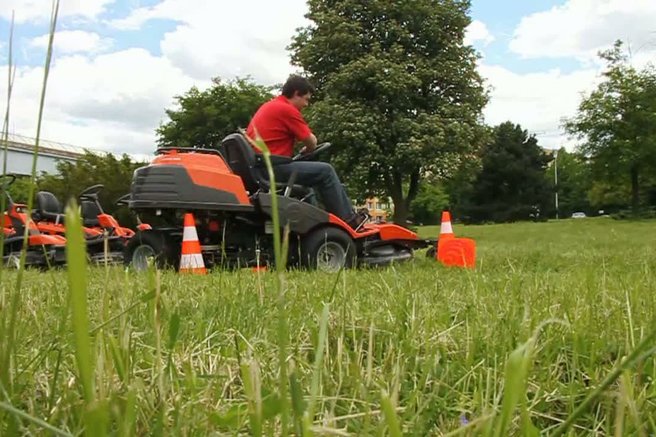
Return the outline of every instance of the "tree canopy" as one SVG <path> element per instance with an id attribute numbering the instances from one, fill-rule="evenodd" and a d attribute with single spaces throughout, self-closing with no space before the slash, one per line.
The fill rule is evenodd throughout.
<path id="1" fill-rule="evenodd" d="M 318 87 L 317 102 L 311 106 L 309 121 L 320 139 L 334 143 L 333 162 L 340 173 L 350 175 L 344 182 L 357 197 L 363 198 L 370 194 L 389 195 L 395 202 L 395 222 L 405 222 L 411 203 L 419 191 L 421 179 L 425 176 L 439 177 L 451 174 L 479 140 L 481 133 L 481 111 L 488 99 L 482 81 L 476 70 L 476 52 L 462 42 L 470 19 L 468 13 L 471 2 L 464 0 L 409 0 L 404 2 L 344 0 L 309 0 L 308 18 L 313 24 L 300 30 L 291 46 L 293 63 L 303 68 Z"/>
<path id="2" fill-rule="evenodd" d="M 441 217 L 441 212 L 449 208 L 449 197 L 444 188 L 439 183 L 431 183 L 424 181 L 420 187 L 417 196 L 411 203 L 410 212 L 414 223 L 427 225 L 440 223 Z"/>
<path id="3" fill-rule="evenodd" d="M 556 178 L 555 172 L 557 168 L 557 184 L 554 188 L 558 191 L 559 200 L 558 213 L 561 218 L 570 216 L 574 212 L 582 211 L 591 214 L 595 212 L 589 198 L 592 182 L 590 172 L 590 166 L 586 159 L 581 153 L 575 152 L 568 152 L 565 148 L 561 148 L 554 153 L 554 160 L 547 172 L 547 180 L 549 184 L 554 183 Z M 601 208 L 604 204 L 597 204 Z"/>
<path id="4" fill-rule="evenodd" d="M 249 79 L 237 79 L 226 83 L 217 78 L 213 78 L 212 86 L 205 90 L 201 91 L 197 88 L 193 87 L 183 95 L 174 97 L 179 109 L 167 109 L 166 113 L 170 120 L 160 126 L 157 130 L 159 146 L 191 147 L 196 146 L 210 147 L 220 144 L 224 137 L 240 128 L 245 128 L 258 107 L 272 97 L 271 88 L 255 84 Z"/>
<path id="5" fill-rule="evenodd" d="M 640 205 L 640 195 L 641 187 L 656 167 L 656 69 L 650 66 L 640 70 L 631 65 L 622 48 L 622 43 L 618 41 L 613 48 L 599 55 L 607 63 L 602 82 L 581 103 L 576 116 L 566 122 L 566 128 L 573 135 L 583 140 L 580 149 L 590 160 L 597 180 L 604 180 L 607 185 L 630 185 L 631 205 L 634 213 L 638 212 Z"/>
<path id="6" fill-rule="evenodd" d="M 463 214 L 469 221 L 478 222 L 492 221 L 499 222 L 522 220 L 540 217 L 545 217 L 551 207 L 552 188 L 544 175 L 551 158 L 538 144 L 536 138 L 518 125 L 506 122 L 494 128 L 492 141 L 483 148 L 482 159 L 482 167 L 473 184 L 468 205 L 463 205 Z"/>
<path id="7" fill-rule="evenodd" d="M 87 152 L 81 158 L 74 163 L 67 161 L 61 161 L 57 164 L 58 174 L 44 174 L 38 178 L 37 184 L 38 189 L 52 192 L 60 201 L 63 207 L 70 198 L 75 198 L 85 189 L 93 185 L 104 184 L 104 189 L 99 195 L 100 202 L 106 212 L 114 214 L 120 223 L 132 224 L 134 220 L 133 215 L 125 208 L 118 207 L 115 203 L 118 198 L 130 192 L 131 183 L 134 170 L 146 164 L 132 161 L 129 156 L 125 154 L 118 158 L 112 154 L 102 155 Z"/>

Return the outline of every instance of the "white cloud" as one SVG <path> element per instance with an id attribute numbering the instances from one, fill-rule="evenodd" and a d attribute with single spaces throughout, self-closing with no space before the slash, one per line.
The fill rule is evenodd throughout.
<path id="1" fill-rule="evenodd" d="M 15 19 L 17 23 L 21 23 L 31 21 L 46 21 L 50 19 L 52 7 L 52 0 L 3 0 L 3 4 L 0 10 L 0 17 L 10 20 L 12 15 L 12 11 L 15 11 Z M 107 6 L 115 2 L 117 0 L 62 0 L 60 4 L 59 17 L 76 17 L 92 19 L 104 12 Z"/>
<path id="2" fill-rule="evenodd" d="M 525 58 L 539 58 L 543 57 L 556 58 L 569 57 L 587 61 L 595 59 L 598 51 L 610 48 L 615 40 L 620 39 L 629 44 L 636 57 L 636 63 L 641 64 L 656 52 L 656 0 L 569 0 L 562 5 L 554 7 L 550 10 L 532 14 L 523 18 L 515 31 L 510 46 L 511 50 Z"/>
<path id="3" fill-rule="evenodd" d="M 194 81 L 164 58 L 154 56 L 142 49 L 130 49 L 91 58 L 81 55 L 66 56 L 55 60 L 50 73 L 42 135 L 45 139 L 116 152 L 149 153 L 155 148 L 155 129 L 165 117 L 164 108 L 172 106 L 174 95 L 181 94 L 194 85 Z M 23 135 L 33 136 L 36 131 L 36 119 L 43 72 L 42 68 L 23 68 L 18 69 L 12 98 L 11 131 Z M 7 92 L 0 87 L 0 102 L 4 102 Z M 3 65 L 0 69 L 0 77 L 6 77 L 7 67 Z M 198 83 L 202 88 L 207 83 Z"/>
<path id="4" fill-rule="evenodd" d="M 104 51 L 111 48 L 113 41 L 109 38 L 102 38 L 97 33 L 78 30 L 67 31 L 58 31 L 54 36 L 54 41 L 55 51 L 62 54 L 81 53 L 96 53 Z M 46 34 L 32 39 L 29 44 L 33 47 L 42 48 L 47 48 L 49 37 L 50 35 Z"/>
<path id="5" fill-rule="evenodd" d="M 268 84 L 283 81 L 292 70 L 285 47 L 290 43 L 296 28 L 307 24 L 303 16 L 307 8 L 304 0 L 277 2 L 261 0 L 243 0 L 238 2 L 189 0 L 164 0 L 154 6 L 136 9 L 127 18 L 110 23 L 118 29 L 143 29 L 149 20 L 165 19 L 177 21 L 177 27 L 165 35 L 161 42 L 161 57 L 137 48 L 102 54 L 103 40 L 97 34 L 71 30 L 59 32 L 55 40 L 56 52 L 65 56 L 55 56 L 47 96 L 42 138 L 117 152 L 148 153 L 154 149 L 155 129 L 165 117 L 164 109 L 173 105 L 173 96 L 183 93 L 196 83 L 202 89 L 214 75 L 226 78 L 249 74 L 258 82 Z M 569 143 L 560 127 L 562 117 L 574 115 L 582 92 L 589 91 L 599 78 L 596 64 L 570 73 L 554 70 L 525 74 L 515 73 L 501 66 L 482 62 L 479 70 L 492 87 L 490 104 L 485 110 L 486 121 L 492 125 L 510 120 L 537 134 L 542 146 L 555 147 Z M 599 25 L 583 20 L 568 22 L 559 13 L 575 10 L 581 17 L 580 4 L 592 4 L 592 0 L 569 0 L 565 6 L 525 18 L 517 29 L 512 49 L 521 55 L 548 57 L 558 54 L 588 59 L 594 58 L 597 49 L 609 46 L 616 37 L 604 35 Z M 18 70 L 12 103 L 12 132 L 31 136 L 35 133 L 38 102 L 43 69 L 23 67 Z M 97 0 L 90 2 L 65 0 L 68 6 L 77 4 L 77 17 L 95 17 L 110 1 Z M 491 43 L 494 39 L 484 22 L 474 21 L 467 30 L 467 42 Z M 598 0 L 595 4 L 609 8 L 616 4 L 608 0 Z M 649 6 L 644 1 L 636 0 L 623 8 L 630 10 L 636 4 Z M 36 5 L 44 2 L 9 0 L 17 4 Z M 6 77 L 7 67 L 0 65 L 0 77 Z M 0 86 L 0 102 L 4 102 L 3 90 Z"/>
<path id="6" fill-rule="evenodd" d="M 475 20 L 467 27 L 465 37 L 465 44 L 470 45 L 480 41 L 485 46 L 486 46 L 493 42 L 496 39 L 488 29 L 485 23 L 478 20 Z"/>
<path id="7" fill-rule="evenodd" d="M 198 79 L 220 76 L 229 79 L 239 76 L 252 75 L 256 81 L 266 84 L 283 82 L 292 71 L 286 47 L 290 44 L 296 28 L 306 24 L 304 17 L 307 7 L 304 0 L 288 0 L 282 3 L 264 0 L 244 0 L 235 2 L 194 0 L 165 0 L 155 6 L 136 9 L 127 18 L 111 22 L 116 27 L 122 29 L 136 29 L 151 19 L 169 19 L 179 23 L 176 29 L 166 34 L 161 44 L 162 54 L 187 74 Z"/>
<path id="8" fill-rule="evenodd" d="M 569 149 L 574 145 L 566 136 L 561 126 L 563 117 L 570 117 L 574 115 L 580 102 L 582 93 L 591 91 L 599 77 L 597 69 L 587 69 L 566 73 L 556 69 L 544 72 L 524 74 L 517 74 L 501 66 L 481 64 L 479 68 L 481 74 L 491 86 L 491 100 L 484 112 L 487 124 L 494 125 L 507 121 L 518 123 L 536 135 L 542 147 L 555 148 L 566 145 Z"/>

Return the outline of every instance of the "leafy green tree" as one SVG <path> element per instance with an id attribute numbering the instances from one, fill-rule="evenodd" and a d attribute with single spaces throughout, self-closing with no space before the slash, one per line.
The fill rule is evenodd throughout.
<path id="1" fill-rule="evenodd" d="M 358 198 L 373 194 L 392 197 L 394 204 L 394 222 L 405 223 L 412 202 L 418 194 L 422 177 L 449 177 L 481 138 L 481 111 L 488 99 L 482 81 L 476 69 L 477 56 L 473 48 L 463 43 L 466 28 L 471 21 L 469 15 L 470 0 L 411 0 L 400 2 L 390 2 L 386 0 L 309 0 L 308 18 L 313 24 L 299 31 L 291 46 L 293 63 L 303 68 L 318 87 L 315 104 L 311 106 L 308 118 L 319 139 L 333 142 L 333 162 L 340 173 L 349 175 L 344 181 Z"/>
<path id="2" fill-rule="evenodd" d="M 272 97 L 271 88 L 254 84 L 248 79 L 239 79 L 229 82 L 223 82 L 218 78 L 213 78 L 213 86 L 203 91 L 193 87 L 183 95 L 175 97 L 179 109 L 167 109 L 166 113 L 171 120 L 157 128 L 159 146 L 174 146 L 183 147 L 202 146 L 211 147 L 219 144 L 225 136 L 247 126 L 252 116 L 260 105 Z"/>
<path id="3" fill-rule="evenodd" d="M 589 196 L 592 185 L 590 166 L 587 159 L 580 152 L 568 152 L 565 148 L 561 148 L 554 155 L 554 160 L 549 167 L 546 175 L 548 183 L 555 183 L 555 172 L 557 166 L 557 185 L 555 188 L 558 192 L 559 205 L 558 210 L 560 217 L 566 217 L 577 211 L 592 212 L 593 206 L 602 206 L 602 204 L 592 205 L 590 201 Z"/>
<path id="4" fill-rule="evenodd" d="M 442 186 L 436 183 L 429 183 L 425 181 L 420 187 L 417 196 L 411 203 L 410 212 L 415 224 L 420 223 L 426 225 L 439 223 L 441 218 L 441 212 L 449 207 L 449 197 Z"/>
<path id="5" fill-rule="evenodd" d="M 14 202 L 19 203 L 27 203 L 27 198 L 29 197 L 30 177 L 26 176 L 21 176 L 16 178 L 12 185 L 9 187 L 8 192 Z"/>
<path id="6" fill-rule="evenodd" d="M 494 128 L 492 142 L 484 147 L 482 157 L 482 167 L 474 182 L 468 204 L 462 206 L 465 220 L 476 222 L 492 221 L 499 222 L 545 218 L 551 207 L 551 200 L 552 187 L 546 179 L 546 170 L 551 158 L 538 144 L 536 138 L 518 125 L 506 122 Z"/>
<path id="7" fill-rule="evenodd" d="M 644 178 L 653 172 L 656 167 L 656 69 L 652 66 L 639 70 L 631 66 L 622 49 L 622 43 L 618 40 L 613 48 L 600 54 L 601 58 L 607 62 L 607 67 L 603 74 L 603 80 L 580 104 L 577 115 L 566 122 L 565 126 L 569 133 L 583 140 L 580 148 L 583 153 L 590 158 L 593 168 L 595 181 L 604 181 L 612 184 L 621 185 L 628 181 L 630 188 L 631 206 L 634 214 L 638 212 L 640 205 L 640 191 Z"/>
<path id="8" fill-rule="evenodd" d="M 118 158 L 112 154 L 99 155 L 88 152 L 75 162 L 62 161 L 57 164 L 58 174 L 42 174 L 37 183 L 39 190 L 50 191 L 59 199 L 63 207 L 70 198 L 76 198 L 84 189 L 97 184 L 103 184 L 104 188 L 99 197 L 100 202 L 106 212 L 114 215 L 122 223 L 133 224 L 133 215 L 124 207 L 119 207 L 115 203 L 118 198 L 130 192 L 130 187 L 135 169 L 146 164 L 132 161 L 130 157 L 125 154 Z"/>

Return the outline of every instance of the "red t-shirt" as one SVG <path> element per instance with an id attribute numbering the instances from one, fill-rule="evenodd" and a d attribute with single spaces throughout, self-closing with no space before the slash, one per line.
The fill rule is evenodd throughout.
<path id="1" fill-rule="evenodd" d="M 263 104 L 254 115 L 248 126 L 247 131 L 248 136 L 255 139 L 255 128 L 264 141 L 267 145 L 271 153 L 277 155 L 292 156 L 294 143 L 305 139 L 312 134 L 312 132 L 298 109 L 290 103 L 286 97 L 281 95 Z"/>

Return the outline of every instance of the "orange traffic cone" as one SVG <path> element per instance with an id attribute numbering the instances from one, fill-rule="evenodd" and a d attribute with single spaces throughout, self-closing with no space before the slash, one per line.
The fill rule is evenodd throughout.
<path id="1" fill-rule="evenodd" d="M 452 238 L 439 242 L 438 249 L 437 258 L 443 265 L 470 268 L 475 267 L 476 259 L 476 244 L 473 239 L 465 238 Z"/>
<path id="2" fill-rule="evenodd" d="M 179 273 L 207 274 L 207 273 L 201 252 L 200 244 L 196 230 L 194 218 L 192 213 L 186 213 L 184 217 L 184 228 Z"/>
<path id="3" fill-rule="evenodd" d="M 447 239 L 455 237 L 452 226 L 451 221 L 451 217 L 449 211 L 443 211 L 441 221 L 440 233 L 439 238 L 441 240 Z"/>

